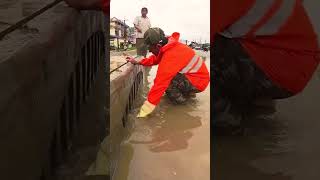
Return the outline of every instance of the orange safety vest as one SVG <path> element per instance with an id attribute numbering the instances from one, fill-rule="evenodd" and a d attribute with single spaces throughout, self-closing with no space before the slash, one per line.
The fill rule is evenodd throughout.
<path id="1" fill-rule="evenodd" d="M 319 11 L 313 11 L 305 7 L 301 0 L 245 0 L 245 5 L 237 7 L 232 7 L 235 14 L 230 14 L 227 9 L 232 0 L 216 0 L 213 3 L 213 9 L 222 16 L 226 15 L 225 19 L 218 17 L 213 17 L 213 23 L 218 23 L 216 30 L 220 34 L 226 37 L 238 40 L 258 67 L 260 67 L 271 80 L 279 86 L 295 94 L 303 90 L 315 71 L 319 63 L 319 37 L 316 31 L 316 18 L 320 16 Z M 215 7 L 215 2 L 218 7 Z"/>
<path id="2" fill-rule="evenodd" d="M 210 79 L 208 70 L 202 58 L 196 55 L 193 49 L 184 44 L 179 42 L 180 33 L 173 33 L 169 38 L 169 43 L 162 47 L 158 56 L 153 55 L 148 58 L 142 59 L 139 63 L 145 66 L 151 66 L 159 64 L 154 84 L 151 89 L 148 95 L 148 101 L 156 106 L 159 103 L 162 96 L 170 84 L 172 79 L 179 73 L 184 74 L 194 87 L 201 91 L 205 90 L 209 83 Z"/>

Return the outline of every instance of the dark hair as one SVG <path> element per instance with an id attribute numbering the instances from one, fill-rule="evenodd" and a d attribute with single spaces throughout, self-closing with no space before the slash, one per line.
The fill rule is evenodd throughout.
<path id="1" fill-rule="evenodd" d="M 148 9 L 145 7 L 144 6 L 141 10 L 141 11 L 146 10 L 148 13 Z"/>

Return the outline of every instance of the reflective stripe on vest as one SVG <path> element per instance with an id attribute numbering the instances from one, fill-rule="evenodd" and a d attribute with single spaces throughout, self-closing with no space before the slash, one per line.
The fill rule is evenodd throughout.
<path id="1" fill-rule="evenodd" d="M 220 34 L 229 38 L 242 37 L 246 35 L 255 28 L 256 25 L 260 25 L 253 35 L 271 35 L 277 33 L 281 26 L 285 23 L 292 13 L 295 6 L 297 0 L 283 0 L 279 2 L 279 0 L 256 0 L 255 3 L 249 11 L 241 18 L 233 24 L 226 30 Z M 271 8 L 277 5 L 277 3 L 280 3 L 280 7 L 278 8 L 264 24 L 259 24 L 264 19 L 266 15 L 269 15 Z"/>
<path id="2" fill-rule="evenodd" d="M 196 55 L 190 60 L 190 61 L 187 66 L 180 71 L 180 73 L 194 73 L 198 72 L 198 71 L 201 67 L 203 63 L 203 62 L 202 58 Z"/>

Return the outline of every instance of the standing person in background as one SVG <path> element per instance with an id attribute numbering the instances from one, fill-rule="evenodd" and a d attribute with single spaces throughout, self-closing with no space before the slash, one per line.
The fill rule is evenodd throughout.
<path id="1" fill-rule="evenodd" d="M 136 39 L 137 55 L 146 57 L 147 53 L 147 48 L 143 46 L 144 42 L 144 34 L 150 27 L 151 29 L 151 24 L 149 18 L 147 17 L 148 11 L 149 10 L 145 7 L 144 6 L 141 10 L 141 16 L 136 17 L 133 24 L 136 30 Z"/>

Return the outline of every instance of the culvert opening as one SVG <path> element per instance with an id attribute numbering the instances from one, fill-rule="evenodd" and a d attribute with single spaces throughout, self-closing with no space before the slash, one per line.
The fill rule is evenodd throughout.
<path id="1" fill-rule="evenodd" d="M 57 176 L 57 170 L 62 165 L 68 162 L 69 158 L 78 150 L 78 140 L 80 124 L 82 124 L 89 119 L 86 118 L 81 120 L 83 111 L 90 111 L 87 106 L 89 98 L 93 97 L 93 92 L 97 87 L 96 83 L 100 73 L 103 70 L 100 66 L 105 56 L 104 43 L 104 35 L 102 31 L 97 31 L 90 36 L 86 43 L 82 48 L 73 70 L 70 74 L 65 94 L 60 106 L 59 117 L 55 124 L 54 130 L 49 147 L 47 160 L 43 167 L 40 179 L 51 179 Z"/>
<path id="2" fill-rule="evenodd" d="M 139 96 L 138 97 L 138 93 L 140 89 L 140 85 L 143 79 L 143 73 L 141 72 L 139 72 L 134 79 L 134 81 L 131 87 L 130 94 L 129 92 L 129 96 L 125 109 L 125 113 L 123 115 L 122 121 L 123 127 L 126 127 L 127 119 L 128 121 L 128 116 L 130 113 L 135 107 L 135 102 Z"/>

